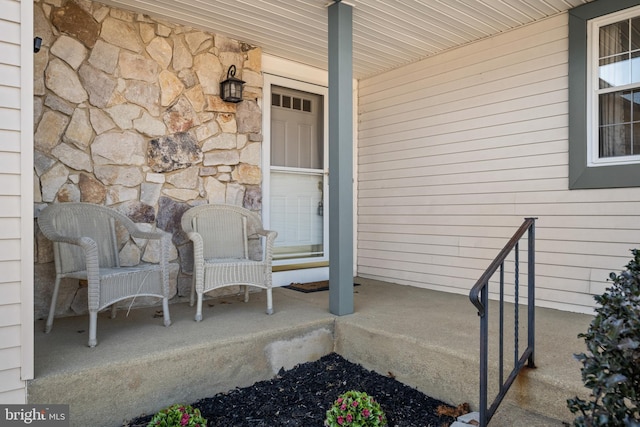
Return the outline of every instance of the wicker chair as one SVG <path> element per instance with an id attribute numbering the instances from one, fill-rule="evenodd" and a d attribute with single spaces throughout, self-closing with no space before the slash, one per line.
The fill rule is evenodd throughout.
<path id="1" fill-rule="evenodd" d="M 207 204 L 191 208 L 184 213 L 181 223 L 183 229 L 194 244 L 194 261 L 193 282 L 191 294 L 191 305 L 194 305 L 194 291 L 197 295 L 196 321 L 202 321 L 202 304 L 203 294 L 219 288 L 235 285 L 242 285 L 244 290 L 244 300 L 248 303 L 249 295 L 248 285 L 265 289 L 267 297 L 267 314 L 273 314 L 272 295 L 272 272 L 273 244 L 277 235 L 275 231 L 264 230 L 260 218 L 257 214 L 239 206 L 220 204 Z"/>
<path id="2" fill-rule="evenodd" d="M 62 203 L 50 205 L 41 212 L 38 219 L 39 226 L 45 236 L 53 242 L 56 276 L 50 309 L 45 329 L 47 334 L 52 328 L 61 278 L 68 278 L 86 280 L 88 284 L 89 334 L 88 347 L 96 346 L 97 312 L 112 305 L 112 317 L 115 316 L 116 303 L 125 299 L 138 296 L 152 296 L 162 298 L 163 306 L 164 325 L 168 327 L 171 323 L 168 304 L 169 294 L 169 276 L 168 257 L 170 238 L 167 233 L 142 231 L 127 217 L 110 208 L 88 203 Z M 137 266 L 120 267 L 116 226 L 124 226 L 132 237 L 143 239 L 160 239 L 160 262 L 156 264 L 142 263 Z"/>

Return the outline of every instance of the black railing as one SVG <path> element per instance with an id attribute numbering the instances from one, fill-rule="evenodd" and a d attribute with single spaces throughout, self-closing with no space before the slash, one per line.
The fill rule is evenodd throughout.
<path id="1" fill-rule="evenodd" d="M 479 401 L 480 427 L 486 427 L 515 379 L 526 363 L 528 367 L 534 368 L 535 303 L 535 218 L 526 218 L 524 222 L 476 283 L 470 291 L 469 298 L 477 309 L 480 320 L 480 392 Z M 493 402 L 488 407 L 488 398 L 489 372 L 488 368 L 489 350 L 489 282 L 499 269 L 499 321 L 498 366 L 498 392 Z M 514 358 L 513 367 L 505 382 L 504 377 L 504 317 L 505 295 L 505 261 L 512 252 L 514 253 L 515 276 L 514 281 Z M 527 347 L 520 356 L 518 348 L 519 338 L 519 243 L 526 233 L 528 233 L 527 268 L 528 283 L 527 336 L 528 340 Z"/>

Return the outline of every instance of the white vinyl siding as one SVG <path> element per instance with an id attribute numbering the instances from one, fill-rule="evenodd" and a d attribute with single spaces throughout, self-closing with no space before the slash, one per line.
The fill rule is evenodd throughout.
<path id="1" fill-rule="evenodd" d="M 0 260 L 0 364 L 0 403 L 25 403 L 26 396 L 24 380 L 32 376 L 32 320 L 32 276 L 32 254 L 33 250 L 32 223 L 32 195 L 23 193 L 26 188 L 32 191 L 32 142 L 33 137 L 32 122 L 32 62 L 22 46 L 23 40 L 32 40 L 32 25 L 33 7 L 32 2 L 9 0 L 0 0 L 0 9 L 4 11 L 0 17 Z"/>
<path id="2" fill-rule="evenodd" d="M 568 190 L 568 17 L 564 14 L 432 57 L 360 82 L 358 150 L 358 275 L 442 291 L 466 294 L 526 217 L 538 217 L 536 232 L 537 305 L 591 314 L 594 304 L 592 295 L 603 293 L 609 271 L 620 271 L 631 257 L 630 249 L 639 246 L 640 189 Z"/>

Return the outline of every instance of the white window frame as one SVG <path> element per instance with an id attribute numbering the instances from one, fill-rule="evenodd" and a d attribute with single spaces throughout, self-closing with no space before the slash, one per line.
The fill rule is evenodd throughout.
<path id="1" fill-rule="evenodd" d="M 640 164 L 640 155 L 620 156 L 601 158 L 599 156 L 599 94 L 635 89 L 640 90 L 640 82 L 604 89 L 599 89 L 599 31 L 600 27 L 624 20 L 640 16 L 640 6 L 637 6 L 589 20 L 587 27 L 587 68 L 588 77 L 587 100 L 587 115 L 589 124 L 587 131 L 588 146 L 587 155 L 587 163 L 588 167 L 634 164 Z"/>

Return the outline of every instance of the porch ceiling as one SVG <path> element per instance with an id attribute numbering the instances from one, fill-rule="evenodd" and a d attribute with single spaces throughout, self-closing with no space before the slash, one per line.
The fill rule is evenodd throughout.
<path id="1" fill-rule="evenodd" d="M 344 1 L 353 6 L 353 26 L 354 76 L 359 79 L 377 74 L 420 59 L 548 17 L 594 0 L 358 0 Z M 205 30 L 261 47 L 265 53 L 327 70 L 327 5 L 333 2 L 325 0 L 100 0 L 105 4 L 150 15 L 155 17 Z"/>

